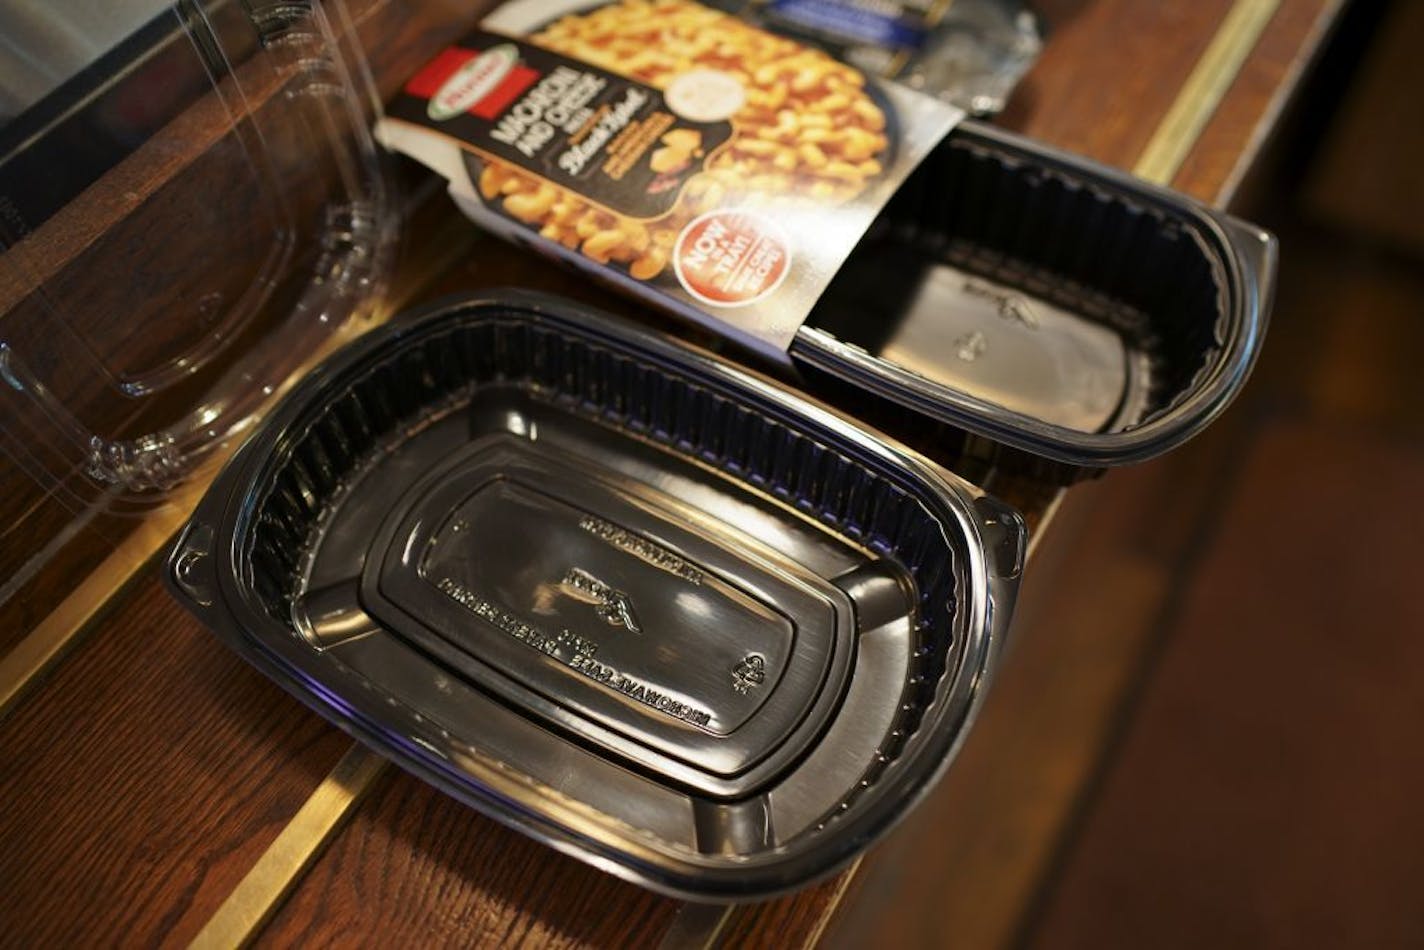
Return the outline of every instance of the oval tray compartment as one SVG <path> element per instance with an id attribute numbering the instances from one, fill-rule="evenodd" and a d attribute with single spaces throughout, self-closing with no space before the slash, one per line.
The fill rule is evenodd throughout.
<path id="1" fill-rule="evenodd" d="M 971 486 L 827 409 L 699 350 L 554 298 L 516 293 L 443 303 L 362 338 L 297 385 L 217 480 L 173 551 L 169 572 L 174 591 L 231 645 L 324 716 L 448 792 L 526 833 L 623 876 L 670 893 L 714 899 L 774 894 L 833 870 L 880 835 L 943 770 L 982 692 L 1012 607 L 1025 537 L 1019 516 Z"/>

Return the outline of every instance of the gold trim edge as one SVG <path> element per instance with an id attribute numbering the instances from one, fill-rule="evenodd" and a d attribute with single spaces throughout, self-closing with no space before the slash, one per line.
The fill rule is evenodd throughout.
<path id="1" fill-rule="evenodd" d="M 1133 168 L 1133 174 L 1159 185 L 1168 185 L 1173 181 L 1230 88 L 1280 6 L 1282 0 L 1236 0 L 1151 137 Z"/>
<path id="2" fill-rule="evenodd" d="M 261 931 L 329 841 L 343 825 L 388 766 L 387 761 L 358 743 L 351 746 L 190 943 L 190 950 L 223 950 L 248 944 Z"/>

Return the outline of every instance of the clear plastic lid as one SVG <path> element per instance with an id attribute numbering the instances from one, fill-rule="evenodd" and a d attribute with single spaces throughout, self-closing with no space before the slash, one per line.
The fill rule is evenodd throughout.
<path id="1" fill-rule="evenodd" d="M 369 130 L 377 101 L 342 0 L 137 2 L 125 17 L 70 0 L 52 5 L 22 4 L 0 14 L 0 26 L 34 46 L 0 48 L 0 329 L 0 449 L 13 464 L 2 467 L 4 535 L 40 540 L 26 523 L 38 508 L 61 505 L 72 511 L 143 511 L 160 503 L 218 448 L 245 430 L 272 393 L 336 332 L 374 307 L 389 269 L 395 224 Z"/>

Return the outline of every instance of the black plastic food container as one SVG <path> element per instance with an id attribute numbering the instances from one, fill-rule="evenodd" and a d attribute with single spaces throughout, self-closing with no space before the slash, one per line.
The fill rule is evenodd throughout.
<path id="1" fill-rule="evenodd" d="M 955 476 L 793 391 L 677 341 L 552 297 L 503 293 L 438 305 L 363 337 L 297 384 L 217 479 L 172 552 L 168 575 L 176 595 L 237 651 L 322 715 L 436 785 L 523 832 L 621 876 L 672 894 L 715 899 L 771 895 L 835 870 L 884 832 L 944 770 L 982 695 L 1010 616 L 1025 536 L 1019 515 Z"/>
<path id="2" fill-rule="evenodd" d="M 915 445 L 935 442 L 949 455 L 960 432 L 982 437 L 1016 458 L 1037 457 L 1036 473 L 1068 482 L 1087 471 L 1144 460 L 1178 446 L 1217 417 L 1243 385 L 1262 343 L 1274 283 L 1275 241 L 1268 233 L 1173 192 L 977 122 L 964 122 L 931 154 L 880 216 L 798 335 L 790 351 L 813 389 Z"/>

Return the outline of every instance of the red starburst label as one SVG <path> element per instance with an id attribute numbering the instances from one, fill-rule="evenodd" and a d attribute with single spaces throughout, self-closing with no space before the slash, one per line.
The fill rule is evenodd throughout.
<path id="1" fill-rule="evenodd" d="M 684 289 L 701 303 L 721 307 L 743 306 L 765 298 L 775 291 L 788 274 L 791 262 L 791 246 L 780 227 L 762 214 L 738 209 L 711 211 L 691 221 L 678 236 L 673 257 L 676 274 Z"/>

